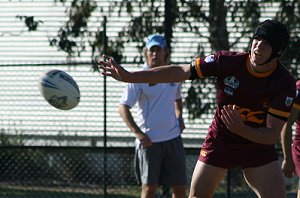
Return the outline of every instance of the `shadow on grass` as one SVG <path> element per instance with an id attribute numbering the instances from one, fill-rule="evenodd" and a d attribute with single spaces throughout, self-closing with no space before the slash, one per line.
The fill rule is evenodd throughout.
<path id="1" fill-rule="evenodd" d="M 81 192 L 83 193 L 78 192 L 74 193 L 75 192 L 54 192 L 43 190 L 30 190 L 10 189 L 0 188 L 0 198 L 104 198 L 104 195 L 99 193 L 87 193 Z M 124 193 L 124 194 L 113 193 L 106 196 L 108 198 L 137 198 L 138 196 L 129 195 Z"/>

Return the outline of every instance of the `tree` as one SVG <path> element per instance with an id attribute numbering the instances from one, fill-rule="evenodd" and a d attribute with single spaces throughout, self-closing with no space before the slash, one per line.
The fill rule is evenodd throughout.
<path id="1" fill-rule="evenodd" d="M 234 49 L 242 38 L 249 38 L 249 43 L 253 29 L 257 26 L 267 8 L 274 5 L 278 10 L 273 18 L 276 18 L 288 26 L 291 30 L 292 37 L 290 46 L 283 55 L 283 62 L 289 65 L 292 72 L 297 77 L 298 63 L 300 59 L 300 53 L 296 53 L 300 50 L 300 40 L 299 36 L 300 28 L 300 2 L 297 0 L 270 0 L 266 1 L 248 0 L 237 0 L 231 1 L 227 0 L 166 0 L 163 2 L 156 0 L 134 0 L 110 1 L 110 10 L 114 11 L 118 10 L 119 15 L 124 12 L 130 15 L 131 19 L 128 23 L 118 34 L 118 39 L 113 41 L 106 37 L 104 29 L 99 29 L 97 32 L 89 30 L 88 23 L 95 9 L 102 10 L 101 5 L 97 5 L 97 0 L 71 0 L 71 4 L 65 8 L 70 19 L 58 31 L 57 37 L 49 39 L 51 46 L 55 46 L 60 50 L 65 51 L 68 57 L 80 56 L 80 53 L 90 46 L 92 50 L 92 62 L 95 62 L 103 52 L 104 40 L 108 41 L 106 52 L 109 55 L 120 61 L 124 58 L 123 53 L 126 42 L 136 42 L 140 55 L 136 56 L 135 61 L 142 61 L 143 39 L 149 34 L 154 32 L 165 33 L 169 45 L 172 39 L 173 28 L 181 28 L 183 32 L 193 32 L 200 37 L 206 37 L 211 47 L 211 52 L 224 49 L 225 50 Z M 213 111 L 214 99 L 209 97 L 205 90 L 212 90 L 210 79 L 207 79 L 203 82 L 195 83 L 189 88 L 186 100 L 186 105 L 191 119 L 199 117 L 202 113 Z M 19 18 L 24 21 L 30 31 L 35 31 L 42 21 L 34 20 L 34 16 L 23 16 Z M 201 32 L 199 26 L 206 27 L 209 34 L 207 36 Z M 203 55 L 203 46 L 199 43 L 199 56 Z M 64 4 L 70 2 L 66 0 L 53 0 Z M 232 37 L 232 33 L 240 35 Z M 184 27 L 178 24 L 186 24 Z M 139 13 L 138 17 L 135 13 Z M 210 102 L 203 102 L 205 100 Z"/>

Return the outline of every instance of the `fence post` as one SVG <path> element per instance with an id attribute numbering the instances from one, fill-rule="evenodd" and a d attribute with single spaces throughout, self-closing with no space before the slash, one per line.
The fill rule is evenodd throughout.
<path id="1" fill-rule="evenodd" d="M 164 28 L 165 36 L 167 44 L 168 49 L 170 50 L 169 53 L 170 55 L 171 53 L 171 46 L 170 44 L 172 36 L 173 38 L 172 33 L 173 33 L 172 28 L 174 17 L 171 15 L 173 15 L 172 11 L 173 3 L 172 5 L 172 0 L 165 0 L 165 4 L 164 15 L 165 18 L 164 23 Z"/>
<path id="2" fill-rule="evenodd" d="M 104 184 L 103 188 L 104 192 L 104 198 L 108 197 L 107 196 L 107 99 L 107 80 L 105 75 L 104 77 L 104 83 L 103 81 L 104 87 L 104 130 L 103 128 L 104 134 L 103 140 L 104 154 L 103 164 L 104 170 Z M 103 36 L 102 40 L 103 46 L 103 54 L 106 54 L 107 47 L 107 43 L 106 30 L 107 20 L 106 16 L 104 16 L 103 27 Z"/>
<path id="3" fill-rule="evenodd" d="M 227 198 L 230 198 L 231 197 L 230 193 L 231 195 L 231 172 L 230 168 L 227 172 Z"/>

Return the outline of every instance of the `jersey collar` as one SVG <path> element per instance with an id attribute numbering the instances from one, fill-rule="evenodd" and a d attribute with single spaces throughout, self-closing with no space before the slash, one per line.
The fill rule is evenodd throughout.
<path id="1" fill-rule="evenodd" d="M 272 68 L 273 69 L 267 72 L 257 72 L 253 70 L 250 64 L 250 59 L 248 56 L 246 66 L 249 73 L 254 76 L 256 77 L 263 78 L 261 77 L 266 77 L 272 74 L 276 69 L 278 65 L 279 64 L 274 65 L 274 67 Z"/>

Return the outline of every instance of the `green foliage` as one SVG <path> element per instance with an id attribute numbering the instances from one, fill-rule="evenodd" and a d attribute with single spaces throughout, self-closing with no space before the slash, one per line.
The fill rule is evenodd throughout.
<path id="1" fill-rule="evenodd" d="M 20 131 L 15 131 L 16 135 L 10 135 L 6 130 L 2 128 L 0 132 L 0 145 L 3 146 L 22 146 L 24 145 L 24 141 L 22 133 L 18 132 Z"/>
<path id="2" fill-rule="evenodd" d="M 282 60 L 288 67 L 296 78 L 299 78 L 299 68 L 300 52 L 299 54 L 300 46 L 300 37 L 299 33 L 300 27 L 300 1 L 296 0 L 292 0 L 288 1 L 284 0 L 280 0 L 280 6 L 276 16 L 277 20 L 281 21 L 283 23 L 289 28 L 291 32 L 291 36 L 290 43 L 286 51 L 283 53 Z"/>
<path id="3" fill-rule="evenodd" d="M 197 86 L 197 88 L 193 85 L 189 88 L 188 92 L 188 96 L 185 101 L 184 105 L 187 107 L 189 115 L 189 119 L 193 119 L 198 118 L 203 114 L 208 112 L 210 105 L 210 103 L 203 103 L 202 100 L 204 98 L 200 98 L 201 91 L 199 94 L 199 89 L 200 91 L 202 90 L 201 87 Z M 203 95 L 203 92 L 202 93 Z"/>
<path id="4" fill-rule="evenodd" d="M 93 0 L 73 0 L 70 7 L 66 8 L 66 13 L 68 13 L 69 19 L 59 30 L 56 38 L 51 38 L 49 41 L 51 46 L 57 46 L 59 50 L 63 50 L 63 51 L 67 52 L 68 56 L 71 57 L 76 56 L 80 56 L 80 53 L 86 49 L 86 45 L 87 43 L 82 40 L 89 35 L 88 28 L 88 21 L 91 16 L 93 11 L 97 8 L 96 2 Z M 60 1 L 63 2 L 65 1 Z"/>
<path id="5" fill-rule="evenodd" d="M 36 20 L 35 21 L 34 16 L 18 16 L 20 15 L 16 16 L 16 18 L 18 18 L 22 21 L 24 20 L 25 25 L 28 29 L 28 31 L 36 31 L 38 26 L 41 25 L 39 24 L 44 22 L 40 20 Z"/>
<path id="6" fill-rule="evenodd" d="M 142 62 L 143 58 L 143 54 L 142 51 L 144 47 L 144 38 L 153 33 L 164 33 L 164 10 L 160 8 L 164 7 L 164 3 L 160 1 L 148 0 L 138 1 L 140 0 L 124 0 L 122 1 L 114 1 L 113 5 L 111 8 L 118 11 L 119 15 L 123 12 L 128 13 L 132 17 L 128 25 L 122 29 L 123 35 L 126 39 L 125 42 L 133 42 L 138 43 L 137 47 L 140 54 L 136 56 L 135 61 L 138 62 Z M 134 12 L 139 12 L 142 13 L 138 16 L 133 16 Z M 136 8 L 137 10 L 132 9 Z M 156 2 L 156 4 L 153 3 Z"/>

